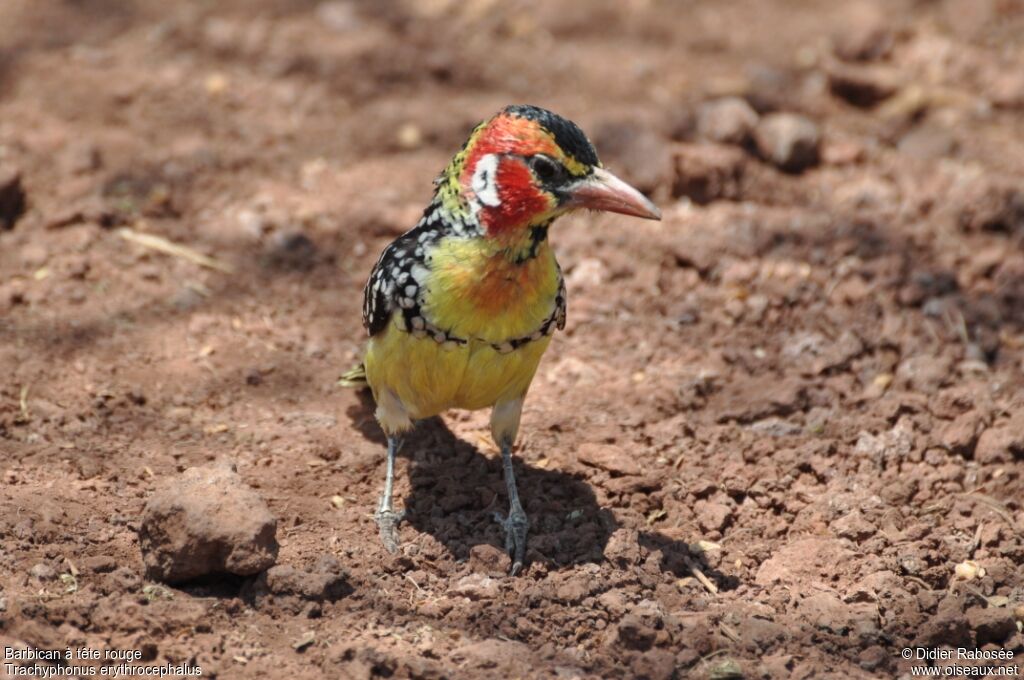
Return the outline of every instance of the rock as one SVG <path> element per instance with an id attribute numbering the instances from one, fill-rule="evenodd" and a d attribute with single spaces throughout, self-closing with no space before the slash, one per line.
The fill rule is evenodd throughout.
<path id="1" fill-rule="evenodd" d="M 835 539 L 815 538 L 803 538 L 789 542 L 761 564 L 755 577 L 755 584 L 767 587 L 777 582 L 790 585 L 796 585 L 809 581 L 829 581 L 839 574 L 851 561 L 855 554 L 841 542 Z"/>
<path id="2" fill-rule="evenodd" d="M 57 576 L 56 570 L 44 563 L 38 563 L 29 569 L 29 576 L 38 581 L 42 582 L 54 580 Z"/>
<path id="3" fill-rule="evenodd" d="M 503 669 L 521 671 L 524 665 L 532 656 L 532 650 L 525 644 L 520 642 L 508 640 L 488 639 L 477 642 L 473 642 L 459 647 L 452 653 L 451 657 L 454 661 L 459 662 L 470 668 Z M 505 674 L 498 673 L 498 678 Z"/>
<path id="4" fill-rule="evenodd" d="M 773 649 L 786 640 L 788 634 L 787 627 L 775 621 L 759 616 L 749 616 L 742 619 L 739 624 L 737 631 L 743 640 L 752 644 L 762 650 Z"/>
<path id="5" fill-rule="evenodd" d="M 618 568 L 622 569 L 639 564 L 643 555 L 639 541 L 639 537 L 636 531 L 618 527 L 610 536 L 604 551 L 604 555 L 607 560 Z"/>
<path id="6" fill-rule="evenodd" d="M 745 144 L 750 138 L 751 134 L 759 119 L 757 112 L 743 99 L 738 97 L 728 97 L 710 101 L 701 105 L 697 113 L 697 131 L 701 137 L 714 143 L 740 145 Z"/>
<path id="7" fill-rule="evenodd" d="M 251 599 L 258 607 L 263 599 L 271 599 L 275 606 L 283 608 L 295 615 L 305 610 L 310 617 L 320 616 L 321 611 L 319 605 L 324 602 L 333 602 L 352 592 L 348 582 L 348 574 L 337 559 L 330 555 L 324 555 L 311 569 L 301 570 L 289 565 L 277 565 L 271 567 L 243 589 L 243 597 Z"/>
<path id="8" fill-rule="evenodd" d="M 122 222 L 123 218 L 105 204 L 99 196 L 88 196 L 67 205 L 62 204 L 44 209 L 41 222 L 44 229 L 58 229 L 82 223 L 93 223 L 106 227 L 113 226 Z"/>
<path id="9" fill-rule="evenodd" d="M 959 416 L 951 422 L 947 423 L 940 431 L 940 440 L 943 446 L 951 451 L 962 455 L 969 456 L 973 453 L 975 446 L 984 427 L 984 421 L 979 411 L 970 411 Z"/>
<path id="10" fill-rule="evenodd" d="M 667 129 L 671 140 L 681 142 L 689 142 L 694 140 L 696 135 L 696 113 L 691 107 L 687 106 L 674 107 L 668 114 Z"/>
<path id="11" fill-rule="evenodd" d="M 315 267 L 317 255 L 317 247 L 309 237 L 300 231 L 290 231 L 285 230 L 274 233 L 271 237 L 269 245 L 265 255 L 265 261 L 268 266 L 289 271 L 307 271 Z"/>
<path id="12" fill-rule="evenodd" d="M 821 135 L 818 126 L 811 120 L 803 116 L 790 113 L 773 113 L 762 118 L 754 130 L 754 139 L 759 153 L 764 160 L 787 172 L 800 172 L 818 163 Z"/>
<path id="13" fill-rule="evenodd" d="M 627 475 L 619 477 L 613 477 L 604 482 L 604 488 L 609 492 L 613 494 L 627 494 L 647 492 L 659 489 L 663 483 L 663 479 L 655 474 L 647 474 L 643 475 Z"/>
<path id="14" fill-rule="evenodd" d="M 635 121 L 616 121 L 604 123 L 597 128 L 594 135 L 595 145 L 602 150 L 602 159 L 614 166 L 622 178 L 644 193 L 650 193 L 671 182 L 671 152 L 663 137 L 652 130 L 651 126 Z"/>
<path id="15" fill-rule="evenodd" d="M 475 573 L 463 577 L 455 583 L 450 592 L 473 600 L 482 600 L 495 598 L 499 593 L 499 584 L 497 580 L 483 574 Z"/>
<path id="16" fill-rule="evenodd" d="M 265 581 L 268 591 L 273 594 L 298 596 L 308 600 L 321 601 L 336 599 L 346 588 L 347 573 L 336 558 L 332 556 L 325 556 L 310 570 L 299 570 L 289 565 L 276 565 L 268 569 L 261 577 Z"/>
<path id="17" fill-rule="evenodd" d="M 651 680 L 670 680 L 680 677 L 677 672 L 676 655 L 668 649 L 656 647 L 636 656 L 630 666 L 631 677 L 644 678 Z M 584 674 L 580 673 L 571 677 L 583 677 Z"/>
<path id="18" fill-rule="evenodd" d="M 976 644 L 979 647 L 990 643 L 1001 644 L 1017 630 L 1013 611 L 1005 607 L 977 607 L 967 611 L 967 620 L 975 634 Z"/>
<path id="19" fill-rule="evenodd" d="M 958 283 L 955 277 L 946 272 L 935 273 L 927 272 L 916 272 L 910 276 L 910 283 L 900 290 L 899 297 L 901 303 L 905 305 L 920 305 L 928 298 L 946 295 L 955 292 L 958 288 Z"/>
<path id="20" fill-rule="evenodd" d="M 927 124 L 916 127 L 903 136 L 897 144 L 898 151 L 908 156 L 922 160 L 936 160 L 952 156 L 957 150 L 957 141 L 950 131 L 942 127 Z"/>
<path id="21" fill-rule="evenodd" d="M 949 377 L 952 369 L 952 362 L 948 357 L 940 356 L 915 355 L 901 362 L 897 369 L 896 376 L 897 381 L 912 390 L 919 391 L 925 394 L 932 394 L 945 384 Z"/>
<path id="22" fill-rule="evenodd" d="M 802 97 L 804 93 L 799 90 L 806 82 L 798 68 L 790 67 L 778 67 L 762 62 L 754 62 L 745 67 L 747 86 L 743 92 L 743 98 L 758 113 L 784 109 L 788 106 L 792 106 L 793 101 Z"/>
<path id="23" fill-rule="evenodd" d="M 968 280 L 974 283 L 981 279 L 990 278 L 1003 262 L 1005 255 L 1005 248 L 1003 244 L 982 248 L 969 254 L 969 260 L 964 268 L 968 276 Z"/>
<path id="24" fill-rule="evenodd" d="M 1015 457 L 1024 458 L 1024 412 L 1019 412 L 1008 423 L 999 425 L 985 430 L 979 437 L 974 452 L 974 459 L 979 463 L 983 464 L 1012 462 Z"/>
<path id="25" fill-rule="evenodd" d="M 803 433 L 805 429 L 803 425 L 774 417 L 771 417 L 753 422 L 749 425 L 749 429 L 758 433 L 773 437 L 781 437 L 794 436 Z"/>
<path id="26" fill-rule="evenodd" d="M 786 343 L 782 350 L 784 356 L 791 359 L 799 365 L 802 375 L 815 375 L 844 368 L 855 358 L 865 351 L 864 342 L 852 331 L 847 330 L 842 333 L 838 339 L 831 339 L 818 332 L 802 332 L 795 334 Z"/>
<path id="27" fill-rule="evenodd" d="M 838 635 L 846 635 L 851 632 L 866 633 L 875 627 L 876 609 L 874 604 L 845 604 L 836 595 L 826 592 L 819 592 L 808 596 L 799 603 L 797 610 L 800 616 L 815 628 L 826 630 Z"/>
<path id="28" fill-rule="evenodd" d="M 704 531 L 720 531 L 725 528 L 733 512 L 729 506 L 721 503 L 698 500 L 694 506 L 694 512 L 697 518 L 698 523 Z"/>
<path id="29" fill-rule="evenodd" d="M 873 645 L 862 650 L 858 656 L 858 665 L 863 669 L 870 672 L 880 668 L 890 659 L 890 650 L 880 645 Z"/>
<path id="30" fill-rule="evenodd" d="M 620 617 L 625 613 L 628 602 L 621 590 L 610 590 L 599 595 L 597 599 L 600 606 L 611 616 L 616 619 Z"/>
<path id="31" fill-rule="evenodd" d="M 475 573 L 481 572 L 504 575 L 507 570 L 507 562 L 508 558 L 505 552 L 501 549 L 495 546 L 485 543 L 476 545 L 470 549 L 469 558 L 469 563 Z"/>
<path id="32" fill-rule="evenodd" d="M 243 49 L 243 39 L 241 26 L 237 22 L 233 22 L 223 18 L 215 17 L 206 21 L 201 28 L 200 37 L 206 46 L 221 54 L 229 54 Z"/>
<path id="33" fill-rule="evenodd" d="M 856 164 L 864 161 L 868 155 L 865 145 L 857 140 L 847 139 L 829 139 L 824 144 L 821 152 L 823 164 L 840 166 Z"/>
<path id="34" fill-rule="evenodd" d="M 962 610 L 962 605 L 953 596 L 948 596 L 939 603 L 936 614 L 929 618 L 919 629 L 914 644 L 922 646 L 968 646 L 971 642 L 970 627 Z"/>
<path id="35" fill-rule="evenodd" d="M 1024 190 L 1012 184 L 996 180 L 981 179 L 967 184 L 954 201 L 958 206 L 958 222 L 961 228 L 967 231 L 992 231 L 1013 232 L 1024 226 Z"/>
<path id="36" fill-rule="evenodd" d="M 837 57 L 845 61 L 854 62 L 873 61 L 884 57 L 890 53 L 895 41 L 894 33 L 888 28 L 877 21 L 867 21 L 852 25 L 844 28 L 843 32 L 833 37 L 833 51 Z"/>
<path id="37" fill-rule="evenodd" d="M 266 570 L 275 563 L 278 551 L 276 536 L 276 520 L 258 494 L 245 484 L 233 469 L 219 466 L 187 469 L 180 477 L 168 481 L 155 491 L 145 507 L 139 532 L 140 545 L 148 577 L 171 583 L 183 582 L 210 574 L 225 573 L 247 576 Z"/>
<path id="38" fill-rule="evenodd" d="M 636 458 L 617 446 L 592 443 L 583 443 L 577 451 L 577 458 L 581 463 L 607 471 L 615 475 L 641 475 L 642 469 Z"/>
<path id="39" fill-rule="evenodd" d="M 843 515 L 831 523 L 831 527 L 837 536 L 858 542 L 868 539 L 876 533 L 876 527 L 866 520 L 859 511 L 855 510 Z"/>
<path id="40" fill-rule="evenodd" d="M 874 66 L 834 65 L 827 70 L 828 85 L 832 94 L 857 107 L 870 108 L 891 97 L 898 91 L 901 85 L 899 74 L 890 68 Z"/>
<path id="41" fill-rule="evenodd" d="M 631 612 L 623 617 L 617 627 L 617 642 L 627 649 L 643 651 L 651 648 L 657 635 L 656 629 L 644 621 L 639 614 Z"/>
<path id="42" fill-rule="evenodd" d="M 773 416 L 785 416 L 799 409 L 806 401 L 806 392 L 802 383 L 795 379 L 786 379 L 771 375 L 764 375 L 748 379 L 738 380 L 727 385 L 711 399 L 710 405 L 719 423 L 734 420 L 741 423 L 749 423 Z"/>
<path id="43" fill-rule="evenodd" d="M 86 174 L 101 168 L 103 164 L 103 158 L 100 149 L 92 143 L 84 142 L 72 146 L 64 156 L 62 160 L 63 170 L 69 174 L 77 175 Z"/>
<path id="44" fill-rule="evenodd" d="M 861 579 L 847 589 L 844 595 L 845 602 L 875 602 L 884 597 L 892 598 L 901 588 L 900 578 L 890 571 L 884 570 L 871 573 Z"/>
<path id="45" fill-rule="evenodd" d="M 1016 110 L 1024 109 L 1024 73 L 1017 68 L 999 73 L 991 82 L 988 89 L 988 95 L 994 106 L 1001 109 Z"/>
<path id="46" fill-rule="evenodd" d="M 672 191 L 673 197 L 686 197 L 698 204 L 705 205 L 717 200 L 737 200 L 741 198 L 743 177 L 745 169 L 746 157 L 742 150 L 729 146 L 709 144 L 680 144 L 677 149 L 674 158 L 674 177 Z"/>
<path id="47" fill-rule="evenodd" d="M 86 573 L 92 573 L 94 574 L 111 572 L 117 569 L 118 563 L 114 558 L 108 555 L 97 555 L 84 558 L 80 560 L 78 565 L 81 570 Z"/>
<path id="48" fill-rule="evenodd" d="M 22 185 L 20 172 L 12 167 L 0 166 L 0 231 L 11 230 L 26 210 L 27 204 L 26 193 Z"/>
<path id="49" fill-rule="evenodd" d="M 555 596 L 558 601 L 571 604 L 581 601 L 590 591 L 590 580 L 584 577 L 576 577 L 568 580 L 564 583 L 558 586 Z"/>
<path id="50" fill-rule="evenodd" d="M 902 461 L 910 454 L 914 447 L 915 441 L 913 425 L 908 419 L 900 419 L 895 427 L 876 436 L 864 431 L 860 432 L 854 450 L 856 454 L 878 461 L 886 460 L 892 462 Z"/>
<path id="51" fill-rule="evenodd" d="M 355 3 L 341 0 L 334 0 L 319 3 L 316 8 L 316 17 L 326 28 L 339 33 L 349 33 L 362 27 L 363 23 L 359 16 Z"/>
<path id="52" fill-rule="evenodd" d="M 612 275 L 607 266 L 602 260 L 595 258 L 582 258 L 567 274 L 565 281 L 570 290 L 577 288 L 583 289 L 596 287 L 608 281 Z"/>

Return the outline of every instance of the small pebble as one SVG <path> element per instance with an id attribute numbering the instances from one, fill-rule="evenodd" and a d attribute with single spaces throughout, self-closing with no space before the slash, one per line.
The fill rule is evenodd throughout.
<path id="1" fill-rule="evenodd" d="M 55 569 L 44 563 L 36 563 L 29 571 L 29 575 L 39 581 L 49 581 L 55 579 L 57 575 Z"/>
<path id="2" fill-rule="evenodd" d="M 789 113 L 776 113 L 763 117 L 753 133 L 758 151 L 764 160 L 787 172 L 800 172 L 818 163 L 821 135 L 818 127 L 814 122 L 803 116 Z"/>
<path id="3" fill-rule="evenodd" d="M 738 97 L 727 97 L 707 102 L 699 108 L 697 118 L 697 130 L 701 137 L 718 143 L 740 145 L 747 142 L 760 117 L 746 101 Z"/>

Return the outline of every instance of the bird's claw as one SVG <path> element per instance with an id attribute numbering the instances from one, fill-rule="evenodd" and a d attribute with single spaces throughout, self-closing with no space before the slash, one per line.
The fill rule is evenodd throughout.
<path id="1" fill-rule="evenodd" d="M 529 522 L 525 513 L 520 509 L 513 509 L 507 518 L 499 512 L 494 512 L 494 519 L 501 525 L 505 532 L 505 549 L 512 561 L 510 575 L 514 576 L 522 569 L 525 556 L 527 534 L 529 527 Z"/>
<path id="2" fill-rule="evenodd" d="M 385 548 L 388 552 L 393 554 L 398 551 L 399 544 L 397 534 L 397 527 L 405 515 L 405 511 L 396 512 L 391 509 L 386 509 L 380 508 L 375 515 L 375 519 L 379 529 L 381 540 Z"/>

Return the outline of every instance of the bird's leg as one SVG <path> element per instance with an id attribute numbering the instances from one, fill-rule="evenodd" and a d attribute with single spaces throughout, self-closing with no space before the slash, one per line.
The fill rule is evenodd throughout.
<path id="1" fill-rule="evenodd" d="M 505 547 L 512 561 L 511 574 L 515 575 L 522 568 L 525 556 L 527 534 L 529 523 L 520 501 L 513 469 L 512 450 L 518 430 L 523 404 L 523 397 L 497 403 L 492 410 L 491 421 L 491 431 L 495 442 L 499 445 L 502 454 L 504 475 L 511 509 L 507 517 L 495 512 L 495 518 L 502 526 L 505 531 Z"/>
<path id="2" fill-rule="evenodd" d="M 402 444 L 402 438 L 396 435 L 389 435 L 387 445 L 386 477 L 384 491 L 380 499 L 375 518 L 378 525 L 381 539 L 384 546 L 389 552 L 394 553 L 398 551 L 398 541 L 396 531 L 397 526 L 405 515 L 404 511 L 396 513 L 393 509 L 392 499 L 395 457 Z"/>
<path id="3" fill-rule="evenodd" d="M 504 475 L 510 504 L 509 514 L 506 518 L 499 513 L 495 513 L 495 517 L 505 530 L 505 549 L 512 560 L 511 575 L 516 575 L 523 566 L 529 522 L 520 501 L 514 474 L 512 456 L 512 445 L 510 441 L 506 440 L 501 443 Z"/>

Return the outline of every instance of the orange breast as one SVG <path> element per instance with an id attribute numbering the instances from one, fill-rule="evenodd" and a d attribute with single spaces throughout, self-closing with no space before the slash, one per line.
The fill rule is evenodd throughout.
<path id="1" fill-rule="evenodd" d="M 473 240 L 453 240 L 439 244 L 433 255 L 432 277 L 426 297 L 424 310 L 435 325 L 463 337 L 473 337 L 493 342 L 501 342 L 535 332 L 552 312 L 559 284 L 557 264 L 547 242 L 538 247 L 536 256 L 520 263 L 513 262 L 502 252 Z"/>

